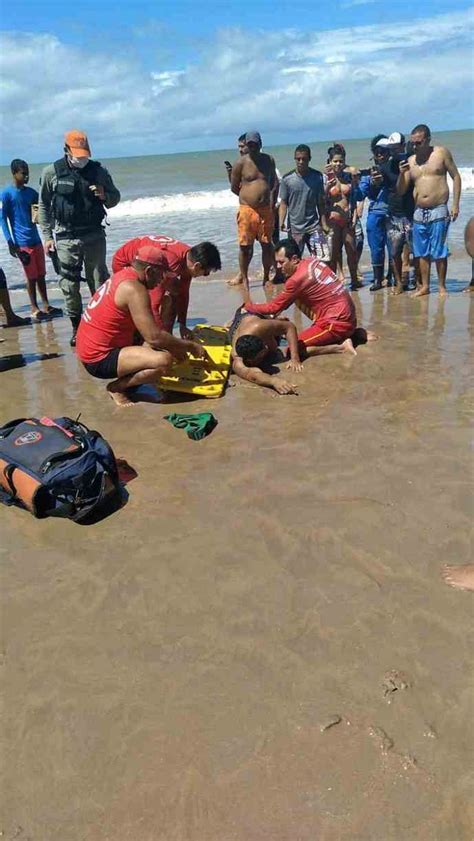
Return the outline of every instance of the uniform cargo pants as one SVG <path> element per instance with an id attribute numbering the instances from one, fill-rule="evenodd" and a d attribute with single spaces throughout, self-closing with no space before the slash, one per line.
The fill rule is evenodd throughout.
<path id="1" fill-rule="evenodd" d="M 109 276 L 106 261 L 106 241 L 104 233 L 98 234 L 94 232 L 78 238 L 59 238 L 56 243 L 57 254 L 60 266 L 60 280 L 59 285 L 64 296 L 67 314 L 72 319 L 80 319 L 82 312 L 82 300 L 80 290 L 81 273 L 83 266 L 86 280 L 92 295 Z"/>

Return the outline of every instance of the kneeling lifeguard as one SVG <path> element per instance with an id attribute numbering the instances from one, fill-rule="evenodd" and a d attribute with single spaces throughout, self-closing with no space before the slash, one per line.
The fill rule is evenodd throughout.
<path id="1" fill-rule="evenodd" d="M 294 303 L 313 323 L 298 335 L 300 358 L 305 359 L 309 356 L 320 355 L 324 346 L 344 344 L 345 350 L 355 353 L 353 343 L 360 344 L 376 337 L 357 327 L 355 306 L 349 293 L 333 272 L 326 264 L 315 258 L 301 259 L 299 247 L 293 240 L 288 239 L 279 243 L 275 248 L 275 254 L 277 269 L 282 272 L 286 279 L 283 291 L 268 303 L 255 304 L 249 300 L 243 303 L 248 312 L 258 315 L 277 315 Z"/>
<path id="2" fill-rule="evenodd" d="M 92 297 L 83 315 L 77 334 L 76 353 L 88 372 L 94 377 L 113 380 L 107 386 L 108 393 L 119 406 L 132 405 L 126 390 L 148 383 L 154 383 L 158 377 L 170 373 L 174 361 L 183 361 L 189 353 L 211 363 L 202 345 L 197 342 L 177 338 L 157 326 L 152 315 L 149 292 L 161 282 L 168 266 L 159 248 L 146 246 L 138 249 L 131 266 L 116 273 L 102 285 Z M 137 330 L 145 340 L 145 345 L 133 345 L 134 337 Z"/>

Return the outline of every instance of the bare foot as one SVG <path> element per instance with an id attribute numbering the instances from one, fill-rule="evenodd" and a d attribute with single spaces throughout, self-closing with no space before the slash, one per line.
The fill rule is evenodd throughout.
<path id="1" fill-rule="evenodd" d="M 366 331 L 367 333 L 367 342 L 377 341 L 379 338 L 379 336 L 373 332 L 371 331 Z"/>
<path id="2" fill-rule="evenodd" d="M 409 296 L 412 298 L 416 298 L 424 296 L 430 294 L 430 290 L 427 288 L 419 287 L 421 288 L 416 288 L 418 289 Z"/>
<path id="3" fill-rule="evenodd" d="M 340 346 L 341 352 L 347 352 L 353 355 L 357 355 L 357 351 L 355 349 L 351 338 L 349 338 L 342 342 Z"/>
<path id="4" fill-rule="evenodd" d="M 399 287 L 400 286 L 394 286 L 391 290 L 390 294 L 396 296 L 394 295 L 398 295 L 403 294 L 403 293 L 405 290 L 403 286 Z"/>
<path id="5" fill-rule="evenodd" d="M 447 584 L 457 589 L 474 591 L 474 564 L 468 564 L 464 565 L 446 565 L 443 569 L 442 575 Z"/>
<path id="6" fill-rule="evenodd" d="M 130 398 L 126 393 L 112 390 L 109 384 L 106 388 L 107 392 L 113 401 L 120 407 L 129 407 L 133 405 L 133 403 Z"/>
<path id="7" fill-rule="evenodd" d="M 468 287 L 467 287 L 462 290 L 464 294 L 465 293 L 474 293 L 474 281 L 471 281 L 471 282 Z"/>
<path id="8" fill-rule="evenodd" d="M 232 286 L 237 286 L 242 284 L 243 280 L 241 274 L 239 273 L 236 277 L 227 281 L 227 285 Z"/>
<path id="9" fill-rule="evenodd" d="M 439 298 L 440 297 L 448 297 L 449 295 L 449 294 L 446 288 L 442 287 L 440 287 L 438 291 Z"/>

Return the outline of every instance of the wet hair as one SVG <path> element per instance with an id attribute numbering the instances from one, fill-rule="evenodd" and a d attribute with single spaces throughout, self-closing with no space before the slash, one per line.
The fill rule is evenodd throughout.
<path id="1" fill-rule="evenodd" d="M 247 364 L 256 358 L 258 354 L 262 352 L 265 348 L 265 344 L 261 338 L 257 336 L 249 334 L 245 334 L 238 338 L 235 346 L 235 350 L 238 356 L 242 358 L 243 362 Z"/>
<path id="2" fill-rule="evenodd" d="M 424 136 L 429 139 L 431 138 L 431 132 L 429 128 L 426 124 L 419 124 L 412 129 L 411 134 L 420 133 L 418 132 L 423 132 Z"/>
<path id="3" fill-rule="evenodd" d="M 284 249 L 286 257 L 290 258 L 294 256 L 301 258 L 301 251 L 298 245 L 295 240 L 289 238 L 278 242 L 275 246 L 275 253 L 281 249 Z"/>
<path id="4" fill-rule="evenodd" d="M 195 262 L 199 262 L 204 270 L 217 271 L 221 269 L 221 260 L 219 251 L 213 243 L 206 241 L 204 241 L 192 247 L 189 252 L 192 260 Z"/>
<path id="5" fill-rule="evenodd" d="M 238 143 L 242 143 L 246 141 L 246 133 L 242 134 L 238 137 Z"/>
<path id="6" fill-rule="evenodd" d="M 309 146 L 305 144 L 299 144 L 295 149 L 294 156 L 295 154 L 295 157 L 298 152 L 305 153 L 308 155 L 309 159 L 311 159 L 311 150 Z"/>
<path id="7" fill-rule="evenodd" d="M 333 145 L 327 149 L 328 154 L 327 163 L 330 163 L 335 155 L 341 155 L 345 160 L 346 156 L 345 148 L 342 144 L 338 143 L 333 143 Z"/>
<path id="8" fill-rule="evenodd" d="M 19 171 L 27 172 L 29 169 L 27 162 L 21 159 L 12 159 L 10 166 L 12 174 L 14 174 Z"/>

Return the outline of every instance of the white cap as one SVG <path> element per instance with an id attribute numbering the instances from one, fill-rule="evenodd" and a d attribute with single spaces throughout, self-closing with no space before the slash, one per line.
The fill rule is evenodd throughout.
<path id="1" fill-rule="evenodd" d="M 392 132 L 388 139 L 387 145 L 398 145 L 404 142 L 403 135 L 399 132 Z"/>
<path id="2" fill-rule="evenodd" d="M 382 138 L 376 143 L 376 147 L 381 147 L 385 148 L 392 144 L 390 144 L 390 139 L 388 138 Z"/>

